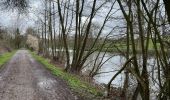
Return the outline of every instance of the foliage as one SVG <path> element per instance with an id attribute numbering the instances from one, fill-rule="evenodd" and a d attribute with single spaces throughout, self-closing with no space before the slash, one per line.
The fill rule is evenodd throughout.
<path id="1" fill-rule="evenodd" d="M 3 2 L 0 2 L 3 4 L 1 5 L 8 9 L 16 9 L 17 10 L 21 13 L 25 13 L 28 7 L 28 0 L 3 0 Z"/>
<path id="2" fill-rule="evenodd" d="M 28 46 L 30 48 L 37 51 L 39 50 L 39 42 L 38 38 L 30 34 L 28 34 L 27 37 L 26 43 Z"/>
<path id="3" fill-rule="evenodd" d="M 21 36 L 19 28 L 17 28 L 15 34 L 15 48 L 19 49 L 21 44 Z"/>

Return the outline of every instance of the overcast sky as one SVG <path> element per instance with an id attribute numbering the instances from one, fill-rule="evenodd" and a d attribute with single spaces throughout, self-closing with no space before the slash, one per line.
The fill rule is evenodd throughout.
<path id="1" fill-rule="evenodd" d="M 9 27 L 17 27 L 17 23 L 19 27 L 22 31 L 23 32 L 24 32 L 26 28 L 30 26 L 34 26 L 35 25 L 35 21 L 37 18 L 35 13 L 34 12 L 42 7 L 41 4 L 41 0 L 30 0 L 29 5 L 29 13 L 25 14 L 18 14 L 18 12 L 14 10 L 0 10 L 0 26 Z M 18 18 L 19 15 L 19 20 Z"/>
<path id="2" fill-rule="evenodd" d="M 0 24 L 1 26 L 5 26 L 9 27 L 13 26 L 17 27 L 17 22 L 18 24 L 20 29 L 24 32 L 25 29 L 30 26 L 34 26 L 35 24 L 36 19 L 37 21 L 37 15 L 39 16 L 38 14 L 41 9 L 43 9 L 44 6 L 42 4 L 42 0 L 30 0 L 29 5 L 30 5 L 29 12 L 28 14 L 20 15 L 19 20 L 17 20 L 18 16 L 18 13 L 16 11 L 12 11 L 2 10 L 0 12 Z M 102 17 L 98 16 L 99 17 L 95 17 L 93 21 L 94 23 L 101 24 L 103 19 Z M 114 25 L 112 21 L 112 23 L 108 23 L 108 27 L 109 26 L 113 27 L 117 25 L 115 24 L 118 23 L 120 24 L 120 22 L 119 22 L 114 21 Z M 108 8 L 106 9 L 102 9 L 101 8 L 100 13 L 104 15 L 104 14 L 108 12 Z M 89 13 L 91 10 L 91 8 L 86 7 L 84 11 L 84 14 Z M 88 0 L 89 2 L 88 6 L 92 6 L 91 0 Z M 110 29 L 105 29 L 107 30 L 102 31 L 107 33 L 109 30 Z M 122 12 L 117 12 L 117 15 L 120 15 L 121 13 Z M 82 17 L 84 18 L 82 20 L 86 21 L 86 17 Z M 100 3 L 99 1 L 98 3 Z"/>
<path id="3" fill-rule="evenodd" d="M 37 16 L 39 17 L 42 15 L 38 14 L 43 11 L 44 7 L 42 1 L 44 0 L 29 0 L 29 5 L 30 5 L 29 9 L 29 13 L 28 14 L 20 15 L 19 19 L 17 21 L 18 15 L 19 14 L 15 11 L 0 10 L 0 26 L 13 27 L 11 26 L 17 27 L 17 23 L 23 34 L 26 29 L 26 28 L 30 26 L 33 27 L 35 26 L 35 21 L 38 19 Z M 102 7 L 93 20 L 93 24 L 94 23 L 100 26 L 103 22 L 104 18 L 102 17 L 105 17 L 110 7 L 108 3 L 107 5 L 108 7 Z M 114 27 L 116 26 L 123 27 L 125 25 L 125 21 L 123 20 L 118 20 L 114 19 L 111 21 L 107 22 L 106 26 L 110 26 L 104 28 L 103 33 L 105 35 L 107 35 L 110 31 L 112 29 L 108 27 Z M 91 7 L 87 7 L 90 6 L 92 6 L 91 0 L 87 0 L 86 3 L 87 3 L 85 8 L 83 12 L 84 16 L 82 17 L 82 21 L 85 21 L 87 18 L 86 14 L 88 15 L 91 11 Z M 113 12 L 117 12 L 113 14 L 114 17 L 123 18 L 122 13 L 119 9 L 119 11 L 116 11 L 120 8 L 119 7 L 118 3 L 115 3 L 114 8 L 112 11 Z M 118 35 L 116 34 L 124 33 L 123 28 L 120 28 L 116 30 L 115 29 L 114 34 Z M 101 0 L 96 3 L 104 2 Z M 56 25 L 60 22 L 56 21 Z M 71 32 L 74 34 L 74 31 Z M 97 6 L 99 5 L 101 4 L 97 4 Z M 75 21 L 72 22 L 75 23 Z M 162 0 L 161 1 L 162 3 Z"/>

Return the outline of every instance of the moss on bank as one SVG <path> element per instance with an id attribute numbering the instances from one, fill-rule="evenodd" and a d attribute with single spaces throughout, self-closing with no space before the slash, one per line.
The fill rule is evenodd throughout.
<path id="1" fill-rule="evenodd" d="M 1 55 L 0 56 L 0 66 L 1 66 L 10 60 L 12 57 L 16 52 L 17 51 L 11 51 L 13 52 L 8 52 Z"/>
<path id="2" fill-rule="evenodd" d="M 57 68 L 55 65 L 51 64 L 50 64 L 48 60 L 40 56 L 39 56 L 33 52 L 31 52 L 32 56 L 38 61 L 44 65 L 47 69 L 51 71 L 52 74 L 57 76 L 65 80 L 73 91 L 79 95 L 80 96 L 85 98 L 83 99 L 96 99 L 96 100 L 100 98 L 102 98 L 103 94 L 102 94 L 101 90 L 98 89 L 87 82 L 81 80 L 75 75 L 68 73 L 64 72 L 61 68 Z"/>

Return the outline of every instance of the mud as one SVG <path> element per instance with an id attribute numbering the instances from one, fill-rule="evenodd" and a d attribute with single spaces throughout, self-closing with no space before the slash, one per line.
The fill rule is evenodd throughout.
<path id="1" fill-rule="evenodd" d="M 38 63 L 35 59 L 32 58 L 28 51 L 24 50 L 19 50 L 7 64 L 3 66 L 3 67 L 0 71 L 0 100 L 76 100 L 77 98 L 71 91 L 65 82 L 59 78 L 52 75 L 49 71 L 44 68 L 42 64 Z"/>

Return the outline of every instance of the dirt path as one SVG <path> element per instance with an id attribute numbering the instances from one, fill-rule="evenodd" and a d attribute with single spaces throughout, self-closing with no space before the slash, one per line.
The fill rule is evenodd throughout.
<path id="1" fill-rule="evenodd" d="M 76 97 L 74 96 L 73 95 L 65 83 L 65 82 L 58 78 L 57 78 L 50 74 L 50 72 L 45 69 L 40 63 L 36 62 L 26 50 L 19 50 L 9 62 L 1 69 L 0 74 L 0 100 L 76 100 Z"/>

